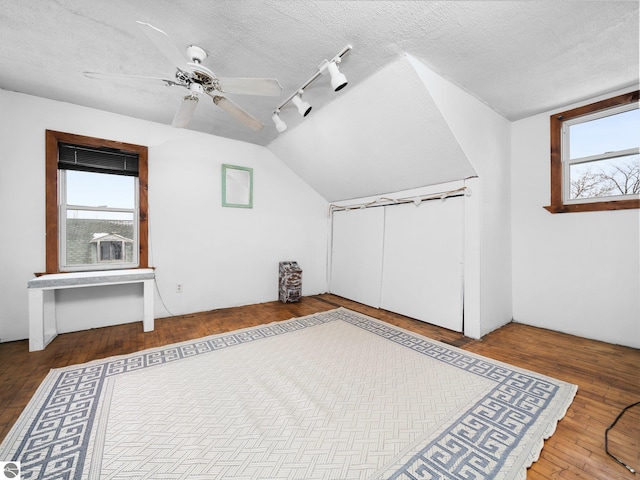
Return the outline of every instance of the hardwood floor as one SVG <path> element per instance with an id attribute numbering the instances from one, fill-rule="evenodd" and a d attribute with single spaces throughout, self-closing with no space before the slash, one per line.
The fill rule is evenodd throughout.
<path id="1" fill-rule="evenodd" d="M 0 344 L 0 441 L 4 438 L 50 369 L 132 352 L 228 331 L 320 312 L 343 306 L 426 336 L 495 359 L 579 385 L 578 392 L 564 419 L 559 422 L 556 432 L 546 443 L 540 458 L 528 471 L 527 479 L 574 479 L 623 480 L 635 477 L 606 454 L 604 448 L 604 432 L 624 407 L 640 400 L 640 350 L 595 341 L 519 324 L 511 323 L 477 341 L 469 339 L 457 333 L 382 310 L 375 309 L 335 296 L 327 294 L 302 299 L 293 305 L 274 302 L 161 319 L 156 319 L 154 332 L 143 333 L 141 322 L 60 335 L 43 351 L 29 353 L 27 340 Z M 610 435 L 609 449 L 632 467 L 640 469 L 640 405 L 628 411 Z"/>

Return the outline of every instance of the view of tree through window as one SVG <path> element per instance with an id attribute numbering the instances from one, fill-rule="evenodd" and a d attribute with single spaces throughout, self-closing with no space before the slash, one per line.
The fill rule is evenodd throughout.
<path id="1" fill-rule="evenodd" d="M 628 159 L 615 161 L 602 161 L 596 165 L 584 164 L 571 166 L 571 185 L 570 198 L 574 199 L 636 194 L 640 194 L 640 157 L 636 155 Z"/>
<path id="2" fill-rule="evenodd" d="M 551 213 L 581 212 L 640 208 L 640 116 L 639 101 L 640 91 L 636 90 L 550 115 L 550 205 L 543 207 Z"/>
<path id="3" fill-rule="evenodd" d="M 640 110 L 635 108 L 624 112 L 569 125 L 569 175 L 570 181 L 569 200 L 578 199 L 640 194 L 640 156 L 638 152 L 640 133 Z"/>

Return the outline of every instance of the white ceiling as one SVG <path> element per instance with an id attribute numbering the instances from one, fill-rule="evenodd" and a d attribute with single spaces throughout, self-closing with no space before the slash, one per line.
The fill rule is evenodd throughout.
<path id="1" fill-rule="evenodd" d="M 304 95 L 317 111 L 407 53 L 472 94 L 512 121 L 638 83 L 638 1 L 437 1 L 161 0 L 120 0 L 98 1 L 74 0 L 3 0 L 0 10 L 0 88 L 91 107 L 153 121 L 169 124 L 185 91 L 177 87 L 151 86 L 143 88 L 85 78 L 83 71 L 134 74 L 173 78 L 174 68 L 142 33 L 135 20 L 145 21 L 167 32 L 181 49 L 195 43 L 210 52 L 205 64 L 221 77 L 276 77 L 283 87 L 282 98 L 242 96 L 228 96 L 267 125 L 261 132 L 251 131 L 214 106 L 201 101 L 189 127 L 195 130 L 262 145 L 269 145 L 278 135 L 270 118 L 274 109 L 313 75 L 322 60 L 331 58 L 349 43 L 354 47 L 339 67 L 351 84 L 339 93 L 331 92 L 328 78 L 320 77 Z M 291 105 L 281 114 L 291 130 L 303 121 Z"/>

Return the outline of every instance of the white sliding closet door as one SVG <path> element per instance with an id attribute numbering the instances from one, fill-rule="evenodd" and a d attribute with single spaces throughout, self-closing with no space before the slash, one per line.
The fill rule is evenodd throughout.
<path id="1" fill-rule="evenodd" d="M 331 267 L 330 289 L 331 293 L 371 306 L 379 308 L 380 304 L 380 292 L 382 272 L 384 217 L 384 207 L 353 210 L 333 212 L 332 262 Z"/>
<path id="2" fill-rule="evenodd" d="M 385 207 L 385 226 L 381 304 L 382 308 L 459 332 L 463 331 L 463 261 L 464 201 L 460 198 L 450 198 L 443 201 L 437 200 L 424 202 L 416 207 L 413 203 Z"/>

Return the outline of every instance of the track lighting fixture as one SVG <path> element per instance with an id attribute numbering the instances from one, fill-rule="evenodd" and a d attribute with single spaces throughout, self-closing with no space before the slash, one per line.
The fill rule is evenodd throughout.
<path id="1" fill-rule="evenodd" d="M 286 124 L 279 116 L 280 111 L 278 109 L 272 116 L 272 120 L 274 121 L 277 131 L 280 133 L 284 132 L 287 128 Z"/>
<path id="2" fill-rule="evenodd" d="M 292 98 L 292 102 L 297 108 L 301 116 L 305 117 L 308 115 L 312 108 L 310 104 L 302 99 L 301 94 L 302 96 L 302 90 Z"/>
<path id="3" fill-rule="evenodd" d="M 339 63 L 339 60 L 335 60 L 321 65 L 321 73 L 325 71 L 323 67 L 328 71 L 331 77 L 331 85 L 334 91 L 338 91 L 345 87 L 348 83 L 345 75 L 340 72 L 336 64 Z"/>
<path id="4" fill-rule="evenodd" d="M 348 82 L 344 74 L 339 71 L 338 65 L 341 61 L 342 57 L 352 49 L 352 45 L 347 45 L 340 53 L 330 60 L 325 60 L 320 64 L 316 73 L 295 92 L 286 99 L 273 113 L 272 118 L 278 132 L 282 132 L 286 130 L 287 126 L 285 122 L 280 119 L 280 112 L 287 104 L 292 103 L 296 106 L 301 116 L 305 117 L 310 113 L 312 106 L 301 98 L 305 89 L 315 81 L 319 77 L 328 73 L 331 78 L 331 87 L 337 92 L 346 86 Z"/>

